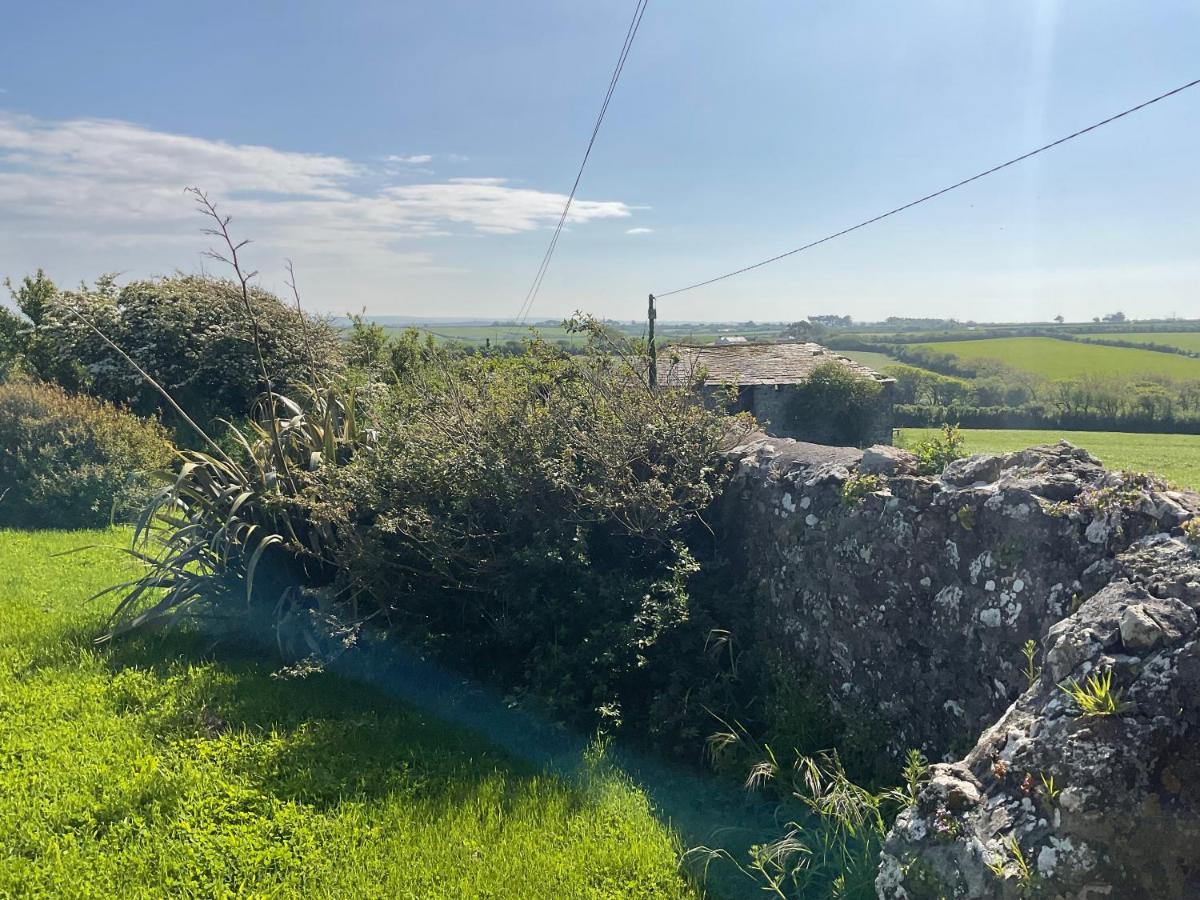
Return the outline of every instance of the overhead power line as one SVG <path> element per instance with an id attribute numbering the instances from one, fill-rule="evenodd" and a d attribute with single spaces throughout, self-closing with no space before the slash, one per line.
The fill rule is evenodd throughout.
<path id="1" fill-rule="evenodd" d="M 634 13 L 627 30 L 623 45 L 576 176 L 552 237 L 516 318 L 518 326 L 524 322 L 532 308 L 549 267 L 584 171 L 627 59 L 649 0 L 637 0 Z"/>
<path id="2" fill-rule="evenodd" d="M 893 209 L 799 247 L 732 271 L 666 292 L 653 294 L 656 300 L 709 285 L 759 268 L 843 236 L 938 197 L 1095 130 L 1199 84 L 1200 79 L 1196 79 L 1045 145 Z"/>

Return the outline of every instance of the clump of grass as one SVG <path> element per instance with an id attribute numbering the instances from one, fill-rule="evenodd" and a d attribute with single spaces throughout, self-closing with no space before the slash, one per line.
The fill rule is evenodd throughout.
<path id="1" fill-rule="evenodd" d="M 1113 688 L 1113 674 L 1111 669 L 1107 669 L 1102 672 L 1095 672 L 1088 676 L 1082 683 L 1075 679 L 1059 687 L 1073 702 L 1080 718 L 1094 718 L 1120 715 L 1132 706 L 1123 700 L 1123 690 Z"/>
<path id="2" fill-rule="evenodd" d="M 877 792 L 850 779 L 836 750 L 810 756 L 798 754 L 790 769 L 790 779 L 785 787 L 786 794 L 805 808 L 810 815 L 790 822 L 779 839 L 752 847 L 746 866 L 732 860 L 765 891 L 779 897 L 834 897 L 850 900 L 874 898 L 880 850 L 896 814 L 914 804 L 929 775 L 929 763 L 919 751 L 908 752 L 899 785 Z M 726 752 L 735 744 L 758 752 L 762 759 L 749 771 L 747 789 L 760 789 L 776 781 L 787 771 L 769 746 L 757 746 L 743 728 L 727 725 L 727 730 L 709 740 Z M 691 856 L 731 859 L 727 853 L 702 847 L 688 851 Z M 957 833 L 956 824 L 943 823 L 946 839 L 953 840 Z"/>
<path id="3" fill-rule="evenodd" d="M 1027 688 L 1032 688 L 1040 676 L 1041 672 L 1041 667 L 1036 665 L 1037 647 L 1037 643 L 1032 639 L 1028 639 L 1022 646 L 1022 653 L 1026 662 L 1023 670 L 1027 683 Z"/>
<path id="4" fill-rule="evenodd" d="M 1002 846 L 1003 852 L 987 864 L 992 873 L 999 878 L 1016 882 L 1021 893 L 1024 894 L 1032 888 L 1037 877 L 1029 861 L 1015 836 L 1011 836 Z"/>

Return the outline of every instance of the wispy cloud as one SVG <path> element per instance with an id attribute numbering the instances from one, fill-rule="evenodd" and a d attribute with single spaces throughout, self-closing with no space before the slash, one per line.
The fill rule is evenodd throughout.
<path id="1" fill-rule="evenodd" d="M 504 177 L 478 177 L 400 184 L 390 181 L 388 165 L 372 166 L 337 156 L 239 144 L 158 131 L 125 121 L 90 119 L 47 121 L 0 111 L 0 246 L 17 246 L 17 241 L 64 248 L 109 245 L 196 245 L 196 217 L 181 189 L 192 184 L 203 187 L 238 221 L 239 231 L 285 254 L 332 268 L 437 266 L 435 245 L 414 248 L 409 239 L 452 236 L 460 233 L 509 234 L 547 227 L 555 222 L 567 197 L 562 194 L 511 185 Z M 621 201 L 575 200 L 570 219 L 573 223 L 630 216 L 632 208 Z M 396 158 L 416 163 L 430 159 L 429 154 Z"/>
<path id="2" fill-rule="evenodd" d="M 408 155 L 410 156 L 394 155 L 389 155 L 384 158 L 386 162 L 410 165 L 419 165 L 431 162 L 434 157 L 430 154 Z"/>
<path id="3" fill-rule="evenodd" d="M 637 235 L 653 233 L 654 229 L 646 227 L 635 227 L 626 230 L 626 234 L 633 235 Z"/>

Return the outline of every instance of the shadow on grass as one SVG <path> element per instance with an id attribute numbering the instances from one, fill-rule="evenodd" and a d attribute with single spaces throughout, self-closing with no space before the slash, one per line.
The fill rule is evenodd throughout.
<path id="1" fill-rule="evenodd" d="M 489 689 L 419 657 L 392 643 L 364 642 L 323 671 L 303 677 L 280 677 L 274 644 L 226 634 L 219 640 L 197 629 L 126 636 L 110 645 L 104 659 L 112 673 L 140 669 L 165 679 L 201 662 L 218 663 L 219 677 L 205 678 L 185 709 L 172 718 L 147 725 L 179 737 L 214 735 L 230 730 L 287 736 L 268 768 L 247 772 L 264 792 L 324 809 L 348 799 L 367 802 L 419 781 L 419 796 L 446 803 L 466 802 L 485 779 L 499 771 L 514 788 L 544 772 L 576 785 L 581 804 L 595 773 L 593 739 L 510 706 Z M 679 834 L 684 847 L 703 846 L 722 849 L 744 862 L 750 846 L 778 836 L 777 811 L 726 781 L 614 744 L 606 752 L 605 763 L 645 791 L 656 817 Z M 693 880 L 714 897 L 761 896 L 761 888 L 726 861 L 716 860 L 706 870 L 701 860 L 686 866 Z M 92 641 L 82 630 L 73 639 Z"/>

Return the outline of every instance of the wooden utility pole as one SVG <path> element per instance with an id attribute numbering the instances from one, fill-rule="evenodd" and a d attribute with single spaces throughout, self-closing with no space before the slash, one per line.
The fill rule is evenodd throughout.
<path id="1" fill-rule="evenodd" d="M 649 385 L 652 390 L 657 388 L 657 369 L 655 335 L 655 322 L 656 316 L 654 295 L 650 293 L 648 303 L 648 331 L 649 353 Z"/>

